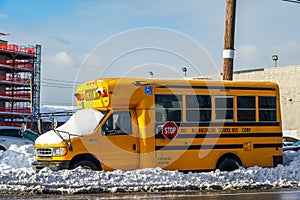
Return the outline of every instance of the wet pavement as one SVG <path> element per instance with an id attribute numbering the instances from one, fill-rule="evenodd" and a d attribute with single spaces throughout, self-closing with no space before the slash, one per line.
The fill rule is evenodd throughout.
<path id="1" fill-rule="evenodd" d="M 207 192 L 177 192 L 155 193 L 133 193 L 95 194 L 66 195 L 48 195 L 26 194 L 0 194 L 0 199 L 8 199 L 12 200 L 16 199 L 21 200 L 21 199 L 44 200 L 57 199 L 88 200 L 114 200 L 118 199 L 125 200 L 129 199 L 138 200 L 149 200 L 153 199 L 158 200 L 194 200 L 198 199 L 209 200 L 250 200 L 254 199 L 275 200 L 300 200 L 300 189 L 297 190 L 283 190 L 269 191 L 271 190 L 263 191 L 252 190 L 250 191 L 229 191 Z"/>

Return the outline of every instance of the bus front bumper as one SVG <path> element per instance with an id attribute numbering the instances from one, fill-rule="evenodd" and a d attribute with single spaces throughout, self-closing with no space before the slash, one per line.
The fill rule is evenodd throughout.
<path id="1" fill-rule="evenodd" d="M 46 167 L 47 167 L 52 170 L 55 171 L 61 170 L 64 169 L 69 169 L 70 161 L 50 161 L 52 162 L 46 161 L 34 161 L 32 164 L 32 168 L 37 171 L 38 171 Z"/>

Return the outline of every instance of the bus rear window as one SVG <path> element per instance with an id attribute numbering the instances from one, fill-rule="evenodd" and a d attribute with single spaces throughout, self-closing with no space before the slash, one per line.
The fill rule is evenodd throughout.
<path id="1" fill-rule="evenodd" d="M 262 121 L 276 121 L 276 97 L 274 96 L 259 96 L 259 120 Z"/>

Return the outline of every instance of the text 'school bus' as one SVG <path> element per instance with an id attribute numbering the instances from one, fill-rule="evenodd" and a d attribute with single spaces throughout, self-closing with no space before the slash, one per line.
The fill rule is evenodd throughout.
<path id="1" fill-rule="evenodd" d="M 280 111 L 279 88 L 275 83 L 265 82 L 242 82 L 195 80 L 170 80 L 127 78 L 113 78 L 90 81 L 79 86 L 75 94 L 79 110 L 63 125 L 40 136 L 35 142 L 35 161 L 32 166 L 37 170 L 47 166 L 52 170 L 65 169 L 72 169 L 80 166 L 96 170 L 112 170 L 116 169 L 127 170 L 143 168 L 158 167 L 168 170 L 195 171 L 200 170 L 234 170 L 240 166 L 247 167 L 253 166 L 270 167 L 282 164 L 282 127 Z"/>

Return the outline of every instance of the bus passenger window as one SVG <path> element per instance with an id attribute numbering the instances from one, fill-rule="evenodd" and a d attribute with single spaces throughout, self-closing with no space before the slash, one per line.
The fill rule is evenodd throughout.
<path id="1" fill-rule="evenodd" d="M 187 121 L 192 122 L 207 121 L 211 121 L 211 96 L 207 95 L 187 95 L 186 98 L 186 117 Z"/>
<path id="2" fill-rule="evenodd" d="M 256 107 L 255 96 L 238 96 L 237 99 L 237 110 L 238 108 L 237 115 L 238 121 L 256 121 Z"/>
<path id="3" fill-rule="evenodd" d="M 276 121 L 276 97 L 272 96 L 259 96 L 259 120 L 262 121 Z"/>
<path id="4" fill-rule="evenodd" d="M 131 120 L 130 113 L 128 112 L 115 112 L 117 113 L 113 113 L 105 123 L 103 127 L 102 126 L 102 131 L 104 135 L 127 135 L 132 133 L 131 124 Z"/>
<path id="5" fill-rule="evenodd" d="M 181 122 L 182 120 L 182 96 L 180 95 L 155 95 L 155 109 L 156 115 L 155 113 L 156 118 L 155 121 L 158 122 L 173 121 L 177 122 Z"/>
<path id="6" fill-rule="evenodd" d="M 233 102 L 233 96 L 215 96 L 215 119 L 220 120 L 233 120 L 234 118 L 233 109 L 234 111 Z"/>

